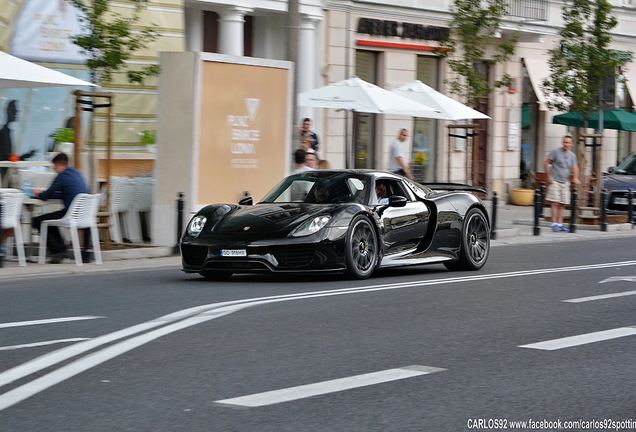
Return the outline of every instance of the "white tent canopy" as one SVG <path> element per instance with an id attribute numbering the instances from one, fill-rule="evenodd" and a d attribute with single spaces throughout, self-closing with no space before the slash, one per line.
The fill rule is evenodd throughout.
<path id="1" fill-rule="evenodd" d="M 9 88 L 25 88 L 40 87 L 63 86 L 96 86 L 93 84 L 71 76 L 36 64 L 19 58 L 0 51 L 0 89 Z"/>
<path id="2" fill-rule="evenodd" d="M 333 83 L 329 85 L 304 92 L 298 95 L 298 106 L 329 108 L 368 113 L 403 115 L 407 116 L 422 117 L 435 113 L 436 109 L 405 98 L 354 76 L 346 80 Z"/>
<path id="3" fill-rule="evenodd" d="M 393 93 L 425 105 L 435 108 L 436 111 L 425 115 L 417 116 L 419 117 L 435 119 L 452 120 L 477 119 L 489 119 L 490 117 L 463 104 L 437 91 L 418 80 L 415 80 L 397 88 L 391 91 Z"/>

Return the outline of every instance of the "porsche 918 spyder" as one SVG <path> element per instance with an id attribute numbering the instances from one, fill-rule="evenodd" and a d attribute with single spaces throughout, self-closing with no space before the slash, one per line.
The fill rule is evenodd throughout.
<path id="1" fill-rule="evenodd" d="M 488 258 L 490 246 L 490 221 L 484 204 L 471 191 L 480 190 L 467 185 L 448 184 L 426 185 L 418 184 L 402 176 L 374 170 L 313 170 L 287 176 L 260 201 L 254 204 L 252 198 L 245 198 L 237 204 L 215 204 L 204 207 L 189 221 L 180 243 L 183 271 L 198 274 L 210 279 L 224 278 L 236 273 L 271 272 L 339 272 L 358 279 L 369 278 L 377 268 L 436 263 L 441 263 L 451 270 L 478 270 L 484 266 Z"/>

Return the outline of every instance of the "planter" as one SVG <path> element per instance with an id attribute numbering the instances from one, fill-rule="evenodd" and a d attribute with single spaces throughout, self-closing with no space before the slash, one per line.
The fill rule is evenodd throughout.
<path id="1" fill-rule="evenodd" d="M 515 188 L 511 190 L 510 197 L 511 202 L 513 205 L 524 206 L 529 206 L 533 204 L 535 192 L 534 189 Z"/>

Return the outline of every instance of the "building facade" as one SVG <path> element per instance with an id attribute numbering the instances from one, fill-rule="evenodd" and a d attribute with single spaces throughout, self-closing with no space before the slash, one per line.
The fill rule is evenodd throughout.
<path id="1" fill-rule="evenodd" d="M 449 30 L 452 0 L 396 0 L 389 3 L 378 0 L 150 0 L 141 25 L 153 25 L 160 37 L 132 59 L 131 66 L 157 62 L 161 51 L 201 51 L 295 62 L 296 93 L 355 76 L 389 90 L 417 79 L 451 97 L 449 81 L 454 79 L 447 64 L 433 50 Z M 494 90 L 477 108 L 491 118 L 468 124 L 422 118 L 346 112 L 296 106 L 292 128 L 295 132 L 302 118 L 310 117 L 321 141 L 321 156 L 334 167 L 387 168 L 389 144 L 402 127 L 410 131 L 408 143 L 418 180 L 474 183 L 507 198 L 508 189 L 519 186 L 523 170 L 542 171 L 544 158 L 565 133 L 582 133 L 551 122 L 556 112 L 548 110 L 541 83 L 548 75 L 547 50 L 558 44 L 563 2 L 544 0 L 512 0 L 500 36 L 502 42 L 518 31 L 521 36 L 513 59 L 493 66 L 485 62 L 479 67 L 492 80 L 506 71 L 514 78 L 510 87 Z M 64 0 L 0 0 L 0 50 L 85 78 L 87 74 L 67 37 L 79 28 L 68 15 Z M 120 152 L 147 154 L 137 138 L 143 130 L 156 129 L 158 81 L 150 78 L 143 86 L 131 86 L 120 76 L 103 89 L 115 93 L 115 149 Z M 29 116 L 29 122 L 19 126 L 17 143 L 25 149 L 33 142 L 46 141 L 48 134 L 71 116 L 72 99 L 57 93 L 48 96 L 49 109 Z M 613 31 L 613 48 L 631 54 L 636 44 L 636 10 L 633 0 L 613 0 L 619 24 Z M 601 171 L 636 149 L 631 133 L 605 130 L 601 156 Z M 628 82 L 617 91 L 617 106 L 632 111 L 632 95 L 636 94 L 636 68 L 631 62 L 625 72 Z M 40 95 L 24 89 L 0 90 L 2 101 L 19 99 L 36 111 Z M 132 3 L 124 0 L 110 2 L 116 11 L 125 13 Z M 103 148 L 105 133 L 95 130 L 97 149 Z M 39 45 L 29 50 L 24 47 L 35 35 Z M 478 130 L 478 137 L 461 138 Z M 179 145 L 160 141 L 159 146 Z M 589 159 L 590 148 L 581 149 Z"/>

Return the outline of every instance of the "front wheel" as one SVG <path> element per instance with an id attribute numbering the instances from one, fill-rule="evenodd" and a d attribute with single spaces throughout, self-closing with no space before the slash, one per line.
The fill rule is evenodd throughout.
<path id="1" fill-rule="evenodd" d="M 479 270 L 484 266 L 488 258 L 490 246 L 490 231 L 488 222 L 486 217 L 481 209 L 473 208 L 467 213 L 462 234 L 462 243 L 460 253 L 460 260 L 446 263 L 443 264 L 450 270 Z"/>
<path id="2" fill-rule="evenodd" d="M 345 248 L 347 270 L 346 271 L 347 275 L 356 279 L 365 279 L 371 276 L 377 264 L 378 256 L 378 240 L 372 224 L 365 216 L 356 216 L 353 220 L 347 233 Z"/>

